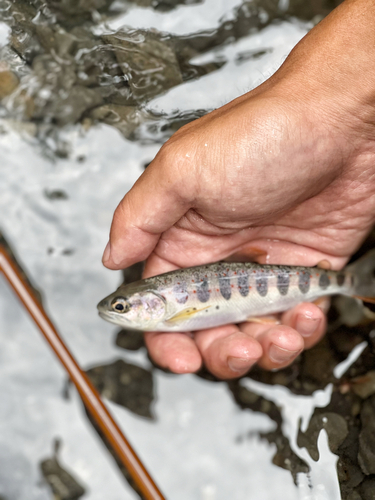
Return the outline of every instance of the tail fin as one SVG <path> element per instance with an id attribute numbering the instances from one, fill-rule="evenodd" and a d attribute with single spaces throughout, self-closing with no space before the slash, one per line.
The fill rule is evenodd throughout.
<path id="1" fill-rule="evenodd" d="M 375 249 L 372 249 L 362 257 L 346 268 L 345 270 L 353 274 L 354 278 L 354 296 L 368 302 L 375 302 Z"/>

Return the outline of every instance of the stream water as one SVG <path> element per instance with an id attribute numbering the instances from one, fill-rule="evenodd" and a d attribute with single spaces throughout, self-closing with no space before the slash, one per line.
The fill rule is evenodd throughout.
<path id="1" fill-rule="evenodd" d="M 338 301 L 330 316 L 329 335 L 315 348 L 303 354 L 290 368 L 273 373 L 256 369 L 239 381 L 219 382 L 204 371 L 196 375 L 175 376 L 158 369 L 149 360 L 140 335 L 125 334 L 96 316 L 96 302 L 116 288 L 124 276 L 101 267 L 101 254 L 107 240 L 113 210 L 169 136 L 181 126 L 260 84 L 277 69 L 295 44 L 337 4 L 333 1 L 265 0 L 143 0 L 0 1 L 0 227 L 43 296 L 44 304 L 81 366 L 87 371 L 168 500 L 373 500 L 375 488 L 375 412 L 374 339 L 371 322 L 355 304 Z M 67 376 L 0 276 L 0 496 L 2 500 L 139 499 L 89 421 L 74 389 L 67 384 Z M 373 234 L 361 251 L 374 245 Z M 139 269 L 127 270 L 127 277 L 138 274 Z"/>

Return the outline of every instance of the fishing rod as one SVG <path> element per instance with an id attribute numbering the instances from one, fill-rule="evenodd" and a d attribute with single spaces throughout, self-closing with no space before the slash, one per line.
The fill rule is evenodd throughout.
<path id="1" fill-rule="evenodd" d="M 82 370 L 57 331 L 37 296 L 37 292 L 33 289 L 23 269 L 17 260 L 1 232 L 0 233 L 0 270 L 4 275 L 13 290 L 38 327 L 44 337 L 59 359 L 79 393 L 87 410 L 114 450 L 119 460 L 128 471 L 140 491 L 146 500 L 166 500 L 145 467 L 103 402 L 99 394 L 84 371 Z"/>

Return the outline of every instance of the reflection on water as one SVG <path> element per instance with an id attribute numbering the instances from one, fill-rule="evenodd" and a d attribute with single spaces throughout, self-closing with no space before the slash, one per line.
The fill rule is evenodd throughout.
<path id="1" fill-rule="evenodd" d="M 339 300 L 330 314 L 329 334 L 318 346 L 302 354 L 292 366 L 275 373 L 255 369 L 240 381 L 220 382 L 204 371 L 195 376 L 175 377 L 151 365 L 139 333 L 117 332 L 95 317 L 95 302 L 118 285 L 119 277 L 101 268 L 100 261 L 113 208 L 172 132 L 263 80 L 275 70 L 292 47 L 310 28 L 340 2 L 336 1 L 267 0 L 239 1 L 143 0 L 128 2 L 118 0 L 0 1 L 0 144 L 3 159 L 0 180 L 1 222 L 42 291 L 48 307 L 79 361 L 83 364 L 168 498 L 214 500 L 249 498 L 248 491 L 256 491 L 256 500 L 275 499 L 281 490 L 285 499 L 370 500 L 375 490 L 375 338 L 372 332 L 373 311 Z M 9 472 L 0 475 L 0 494 L 8 500 L 45 500 L 51 498 L 77 498 L 83 493 L 80 480 L 85 486 L 87 500 L 134 498 L 138 495 L 123 483 L 123 478 L 82 421 L 77 399 L 64 400 L 60 392 L 65 380 L 36 338 L 22 335 L 30 329 L 2 285 L 1 332 L 14 332 L 12 339 L 5 333 L 0 335 L 2 359 L 0 383 L 4 394 L 2 409 L 4 430 L 0 446 L 0 457 L 11 456 Z M 47 477 L 55 475 L 78 483 L 66 497 Z M 51 457 L 51 444 L 58 435 L 62 439 L 61 458 Z M 125 281 L 139 279 L 141 265 L 125 271 Z M 38 482 L 39 462 L 50 489 Z M 374 233 L 361 251 L 374 245 Z M 22 479 L 12 473 L 21 463 Z M 19 429 L 25 429 L 22 441 L 17 438 Z M 24 414 L 18 399 L 26 400 Z M 16 423 L 9 415 L 18 415 Z"/>

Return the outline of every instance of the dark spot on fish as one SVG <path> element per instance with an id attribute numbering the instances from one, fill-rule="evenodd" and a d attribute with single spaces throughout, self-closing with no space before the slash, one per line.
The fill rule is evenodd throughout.
<path id="1" fill-rule="evenodd" d="M 305 271 L 301 271 L 299 274 L 299 288 L 302 293 L 306 293 L 309 291 L 310 285 L 310 276 L 309 272 Z"/>
<path id="2" fill-rule="evenodd" d="M 282 271 L 277 274 L 277 287 L 280 294 L 284 296 L 287 295 L 289 287 L 290 279 L 289 273 L 286 271 Z"/>
<path id="3" fill-rule="evenodd" d="M 218 304 L 216 307 L 217 311 L 219 308 Z"/>
<path id="4" fill-rule="evenodd" d="M 230 277 L 223 273 L 222 275 L 219 275 L 219 286 L 221 294 L 228 301 L 231 297 L 231 288 Z"/>
<path id="5" fill-rule="evenodd" d="M 173 293 L 175 298 L 178 303 L 183 304 L 187 302 L 189 295 L 187 289 L 187 284 L 184 282 L 180 283 L 177 283 L 173 288 Z"/>
<path id="6" fill-rule="evenodd" d="M 238 276 L 237 280 L 238 286 L 239 291 L 242 296 L 245 297 L 248 295 L 249 291 L 249 277 L 247 273 L 245 274 L 246 273 L 243 274 Z"/>
<path id="7" fill-rule="evenodd" d="M 268 291 L 268 276 L 266 275 L 262 275 L 259 273 L 257 273 L 256 278 L 256 288 L 260 296 L 264 297 L 267 295 Z"/>
<path id="8" fill-rule="evenodd" d="M 319 282 L 319 287 L 323 289 L 323 290 L 327 289 L 330 284 L 329 275 L 328 277 L 327 273 L 323 273 L 320 275 Z"/>
<path id="9" fill-rule="evenodd" d="M 200 276 L 196 276 L 198 277 L 195 277 L 197 282 L 198 282 L 196 286 L 197 294 L 199 301 L 204 303 L 208 301 L 210 297 L 208 280 L 207 279 Z"/>
<path id="10" fill-rule="evenodd" d="M 337 285 L 340 286 L 342 286 L 344 284 L 345 280 L 345 274 L 341 273 L 338 273 L 336 276 Z"/>

